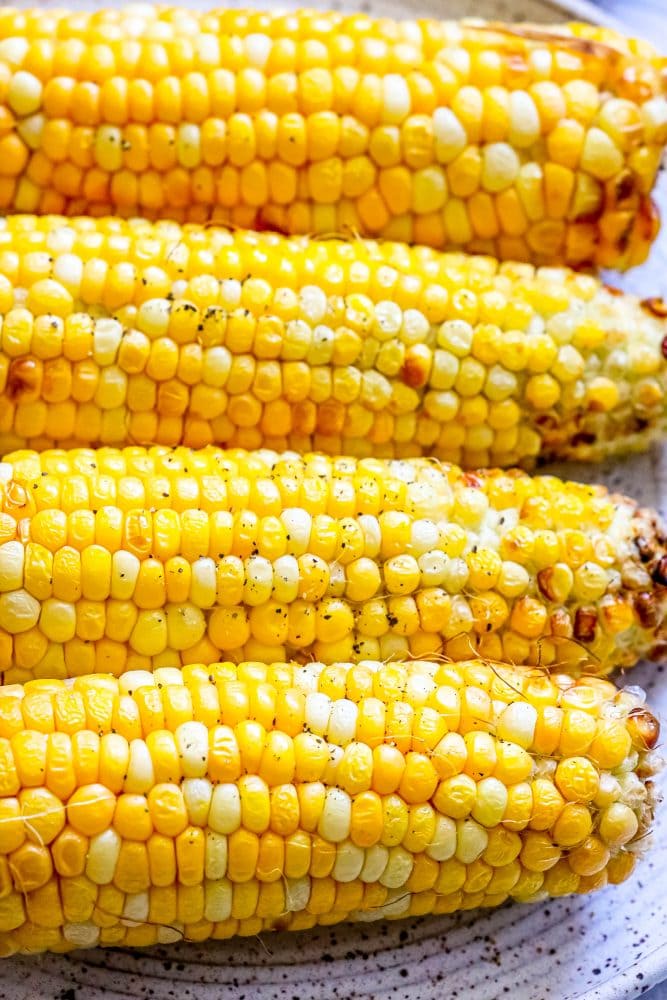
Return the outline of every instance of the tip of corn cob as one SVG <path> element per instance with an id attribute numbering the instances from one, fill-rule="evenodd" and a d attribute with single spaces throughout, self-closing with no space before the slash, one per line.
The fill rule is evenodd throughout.
<path id="1" fill-rule="evenodd" d="M 632 568 L 627 564 L 621 568 L 621 573 L 629 574 L 639 586 L 633 593 L 633 604 L 639 622 L 645 627 L 654 628 L 654 645 L 647 652 L 647 658 L 657 661 L 663 660 L 667 653 L 667 525 L 656 511 L 649 508 L 637 507 L 632 523 L 633 535 L 633 544 L 639 559 Z M 649 583 L 649 590 L 642 587 L 642 575 Z"/>

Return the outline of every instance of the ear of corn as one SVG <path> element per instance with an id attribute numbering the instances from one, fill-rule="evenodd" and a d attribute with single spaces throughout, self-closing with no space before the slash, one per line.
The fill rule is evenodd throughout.
<path id="1" fill-rule="evenodd" d="M 163 223 L 16 216 L 0 223 L 0 393 L 0 454 L 24 446 L 147 443 L 225 446 L 400 457 L 427 453 L 471 468 L 532 463 L 535 457 L 598 459 L 624 449 L 644 447 L 665 421 L 667 323 L 663 304 L 616 295 L 594 278 L 555 268 L 541 269 L 387 243 L 320 241 Z"/>
<path id="2" fill-rule="evenodd" d="M 582 680 L 478 660 L 465 663 L 336 664 L 230 663 L 87 678 L 72 682 L 40 681 L 0 689 L 0 953 L 62 951 L 99 944 L 130 946 L 255 934 L 261 931 L 435 913 L 588 892 L 628 878 L 652 817 L 653 749 L 659 726 L 635 692 L 617 692 L 610 683 L 589 677 Z"/>
<path id="3" fill-rule="evenodd" d="M 357 232 L 443 247 L 455 246 L 506 258 L 625 267 L 642 261 L 658 226 L 650 195 L 667 135 L 664 62 L 649 44 L 628 40 L 610 30 L 575 24 L 547 29 L 482 23 L 374 20 L 362 14 L 291 13 L 280 15 L 231 10 L 204 12 L 144 6 L 91 13 L 4 9 L 0 22 L 0 209 L 24 212 L 161 215 L 197 221 L 213 218 L 248 227 L 266 226 L 292 232 Z"/>
<path id="4" fill-rule="evenodd" d="M 606 672 L 664 652 L 667 566 L 664 532 L 655 515 L 601 488 L 496 471 L 468 474 L 424 459 L 408 462 L 235 452 L 158 448 L 139 448 L 15 453 L 0 464 L 0 666 L 7 681 L 142 669 L 221 659 L 274 661 L 292 657 L 330 662 L 442 655 L 465 660 L 473 653 L 513 662 Z"/>

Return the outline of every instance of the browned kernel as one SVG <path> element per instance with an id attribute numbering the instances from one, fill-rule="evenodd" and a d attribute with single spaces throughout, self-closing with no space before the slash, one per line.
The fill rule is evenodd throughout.
<path id="1" fill-rule="evenodd" d="M 644 707 L 631 709 L 627 719 L 627 727 L 636 748 L 642 750 L 651 750 L 655 748 L 659 740 L 660 734 L 660 724 L 653 714 Z"/>

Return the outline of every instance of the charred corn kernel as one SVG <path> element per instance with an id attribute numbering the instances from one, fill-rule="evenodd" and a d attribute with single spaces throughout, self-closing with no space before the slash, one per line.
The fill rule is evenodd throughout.
<path id="1" fill-rule="evenodd" d="M 583 285 L 571 271 L 535 270 L 386 243 L 319 241 L 146 221 L 98 220 L 17 217 L 2 221 L 7 250 L 26 263 L 0 303 L 3 324 L 0 351 L 9 416 L 0 426 L 0 451 L 26 445 L 141 442 L 289 446 L 369 456 L 378 443 L 385 453 L 406 457 L 424 451 L 469 465 L 531 463 L 536 455 L 588 458 L 642 445 L 664 418 L 664 316 L 630 297 L 616 297 L 602 284 Z M 475 583 L 514 585 L 492 552 L 468 553 L 467 564 Z M 343 563 L 350 564 L 349 593 L 361 601 L 373 582 L 366 555 L 346 542 Z M 289 556 L 272 586 L 279 602 L 297 586 L 293 553 L 285 554 L 285 525 L 275 525 L 275 558 Z M 418 574 L 413 561 L 398 553 L 389 593 L 397 595 L 415 593 Z M 142 608 L 150 610 L 157 591 L 177 589 L 178 581 L 141 566 Z M 590 565 L 570 583 L 581 597 L 595 594 L 604 582 Z M 386 297 L 408 269 L 421 291 L 405 302 L 390 302 Z M 194 600 L 210 599 L 213 583 L 204 561 L 189 582 Z M 205 561 L 206 532 L 193 515 L 186 531 Z M 0 563 L 0 573 L 17 574 L 11 539 Z M 170 624 L 176 642 L 197 641 L 195 621 L 180 636 L 176 618 Z M 106 265 L 121 244 L 132 263 Z M 112 589 L 119 598 L 127 586 L 112 566 Z M 337 272 L 335 284 L 315 285 L 312 275 Z M 105 277 L 89 290 L 85 275 L 96 268 Z M 36 534 L 48 562 L 52 539 Z M 430 305 L 434 287 L 441 291 L 436 310 Z M 86 489 L 77 480 L 72 486 L 82 501 Z M 568 581 L 545 581 L 555 593 Z M 295 302 L 287 312 L 281 303 L 287 297 Z M 351 306 L 340 309 L 341 294 Z M 148 239 L 152 255 L 142 254 Z"/>
<path id="2" fill-rule="evenodd" d="M 427 460 L 331 459 L 324 456 L 161 447 L 12 453 L 0 465 L 0 500 L 8 541 L 4 543 L 7 589 L 0 594 L 0 666 L 8 680 L 144 670 L 228 656 L 271 661 L 315 654 L 321 661 L 420 658 L 437 652 L 461 661 L 474 653 L 603 674 L 661 648 L 665 629 L 665 552 L 659 522 L 653 514 L 602 489 L 494 470 L 468 474 Z M 286 735 L 297 734 L 303 709 L 313 734 L 328 738 L 342 749 L 362 738 L 380 758 L 369 785 L 381 795 L 399 790 L 407 750 L 431 754 L 418 787 L 465 772 L 480 780 L 496 767 L 520 781 L 530 777 L 529 761 L 518 751 L 534 744 L 540 753 L 590 757 L 598 766 L 612 767 L 627 754 L 628 739 L 653 740 L 635 712 L 633 733 L 611 719 L 602 728 L 591 713 L 592 694 L 557 705 L 556 688 L 539 673 L 532 678 L 533 703 L 507 705 L 493 734 L 492 701 L 507 688 L 503 672 L 479 672 L 463 690 L 451 689 L 431 701 L 430 680 L 412 681 L 409 702 L 400 673 L 390 685 L 394 695 L 388 714 L 381 699 L 330 699 L 344 693 L 335 670 L 325 672 L 326 689 L 285 696 L 263 688 L 252 706 L 234 683 L 225 681 L 225 707 L 217 742 L 206 749 L 203 730 L 191 726 L 192 706 L 186 692 L 164 701 L 142 688 L 134 712 L 153 730 L 173 729 L 176 739 L 177 773 L 187 779 L 200 777 L 208 767 L 219 781 L 236 781 L 232 735 L 224 727 L 268 725 L 277 716 Z M 319 753 L 298 743 L 285 757 L 264 756 L 269 785 L 289 782 L 291 770 L 304 780 L 320 780 L 325 770 L 312 770 Z M 102 737 L 131 741 L 138 721 L 135 716 Z M 465 753 L 444 735 L 443 722 L 465 737 Z M 35 555 L 39 545 L 53 554 L 53 562 Z M 206 689 L 208 711 L 214 716 L 213 691 Z M 385 731 L 394 733 L 395 748 L 383 742 Z M 88 507 L 105 511 L 100 524 Z M 519 748 L 506 756 L 503 742 Z M 449 339 L 465 335 L 455 326 Z"/>

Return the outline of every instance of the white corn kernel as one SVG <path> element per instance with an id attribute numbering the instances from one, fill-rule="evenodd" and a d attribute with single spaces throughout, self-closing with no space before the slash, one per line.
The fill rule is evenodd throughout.
<path id="1" fill-rule="evenodd" d="M 241 804 L 239 791 L 237 785 L 232 783 L 222 783 L 214 787 L 208 821 L 209 826 L 213 831 L 223 834 L 230 834 L 239 828 L 241 821 Z"/>
<path id="2" fill-rule="evenodd" d="M 414 856 L 409 852 L 400 846 L 390 847 L 388 860 L 384 871 L 378 882 L 388 888 L 399 888 L 403 887 L 409 878 L 413 868 L 414 862 Z"/>
<path id="3" fill-rule="evenodd" d="M 309 546 L 312 526 L 312 517 L 307 511 L 297 508 L 285 508 L 280 516 L 287 533 L 287 543 L 288 551 L 296 556 L 302 555 L 307 551 Z"/>
<path id="4" fill-rule="evenodd" d="M 307 693 L 305 707 L 305 723 L 309 730 L 317 735 L 324 736 L 328 730 L 332 706 L 331 699 L 326 695 L 316 691 Z"/>
<path id="5" fill-rule="evenodd" d="M 488 835 L 485 829 L 472 819 L 457 820 L 457 848 L 455 856 L 462 864 L 471 864 L 484 852 L 488 844 Z"/>
<path id="6" fill-rule="evenodd" d="M 299 587 L 299 568 L 297 560 L 294 555 L 284 555 L 275 560 L 273 566 L 273 596 L 281 603 L 291 603 L 297 599 Z"/>
<path id="7" fill-rule="evenodd" d="M 526 702 L 514 702 L 505 709 L 498 722 L 497 738 L 506 741 L 515 743 L 527 750 L 533 743 L 538 716 L 536 708 Z"/>
<path id="8" fill-rule="evenodd" d="M 180 669 L 173 667 L 156 667 L 154 674 L 156 685 L 164 686 L 185 686 L 183 675 Z"/>
<path id="9" fill-rule="evenodd" d="M 390 124 L 399 124 L 409 115 L 411 108 L 411 96 L 405 77 L 395 73 L 390 73 L 383 77 L 383 98 L 382 117 L 384 122 Z"/>
<path id="10" fill-rule="evenodd" d="M 233 899 L 233 887 L 227 878 L 221 878 L 215 881 L 207 881 L 204 886 L 205 892 L 204 918 L 208 921 L 215 922 L 227 920 L 231 915 Z"/>
<path id="11" fill-rule="evenodd" d="M 265 67 L 271 52 L 272 42 L 270 37 L 263 33 L 249 33 L 244 40 L 244 46 L 247 59 L 249 64 L 254 68 L 262 71 Z"/>
<path id="12" fill-rule="evenodd" d="M 433 112 L 433 126 L 435 142 L 435 152 L 438 162 L 449 163 L 457 157 L 467 146 L 467 135 L 465 130 L 456 115 L 450 108 L 440 107 Z"/>
<path id="13" fill-rule="evenodd" d="M 349 882 L 359 877 L 364 865 L 365 857 L 365 851 L 350 841 L 348 840 L 339 844 L 336 851 L 336 858 L 332 872 L 332 878 L 338 882 Z"/>
<path id="14" fill-rule="evenodd" d="M 516 90 L 509 93 L 509 117 L 510 121 L 509 140 L 513 147 L 525 148 L 533 144 L 540 135 L 540 119 L 534 100 L 526 91 Z"/>
<path id="15" fill-rule="evenodd" d="M 336 787 L 326 789 L 324 805 L 318 826 L 318 832 L 321 837 L 333 843 L 338 843 L 349 836 L 351 823 L 351 799 L 347 793 Z"/>
<path id="16" fill-rule="evenodd" d="M 499 825 L 503 819 L 508 800 L 508 793 L 506 787 L 499 779 L 492 777 L 485 777 L 477 783 L 477 797 L 472 812 L 473 818 L 484 827 L 491 828 Z"/>
<path id="17" fill-rule="evenodd" d="M 195 778 L 187 778 L 182 781 L 181 787 L 186 808 L 188 812 L 189 820 L 192 825 L 205 828 L 207 824 L 213 789 L 212 783 L 205 776 Z"/>
<path id="18" fill-rule="evenodd" d="M 171 304 L 168 300 L 160 298 L 146 300 L 138 307 L 137 318 L 137 328 L 153 340 L 167 335 L 171 312 Z"/>
<path id="19" fill-rule="evenodd" d="M 7 102 L 16 115 L 22 117 L 32 114 L 40 108 L 42 99 L 42 83 L 36 76 L 24 70 L 20 70 L 14 74 L 9 84 L 6 95 Z"/>
<path id="20" fill-rule="evenodd" d="M 201 609 L 207 609 L 213 607 L 216 602 L 216 565 L 213 559 L 209 557 L 201 557 L 192 564 L 192 572 L 190 588 L 190 599 L 195 606 Z"/>
<path id="21" fill-rule="evenodd" d="M 289 912 L 299 912 L 306 909 L 310 898 L 311 888 L 311 882 L 309 876 L 304 876 L 300 878 L 289 878 L 285 880 L 285 886 L 286 908 Z"/>
<path id="22" fill-rule="evenodd" d="M 342 698 L 332 702 L 327 732 L 327 739 L 340 747 L 344 747 L 354 739 L 356 731 L 358 712 L 357 706 L 352 700 Z"/>
<path id="23" fill-rule="evenodd" d="M 127 767 L 126 777 L 123 787 L 124 793 L 146 794 L 155 783 L 155 776 L 152 758 L 145 741 L 141 739 L 135 739 L 130 742 L 129 749 L 129 759 Z"/>
<path id="24" fill-rule="evenodd" d="M 364 864 L 360 873 L 359 878 L 366 883 L 372 883 L 379 882 L 380 878 L 385 870 L 389 859 L 389 849 L 383 845 L 377 844 L 366 849 Z"/>
<path id="25" fill-rule="evenodd" d="M 0 591 L 12 591 L 21 587 L 23 582 L 25 547 L 20 541 L 8 541 L 0 546 Z"/>
<path id="26" fill-rule="evenodd" d="M 201 778 L 206 775 L 208 767 L 208 754 L 209 750 L 208 731 L 203 723 L 194 721 L 184 723 L 177 727 L 174 734 L 177 748 L 181 762 L 182 771 L 185 778 Z"/>
<path id="27" fill-rule="evenodd" d="M 311 662 L 299 667 L 295 673 L 294 678 L 295 687 L 302 693 L 306 695 L 317 693 L 318 687 L 318 678 L 325 666 L 321 663 Z"/>
<path id="28" fill-rule="evenodd" d="M 122 842 L 120 837 L 112 827 L 90 839 L 86 859 L 85 875 L 93 882 L 98 885 L 110 884 L 113 880 Z"/>
<path id="29" fill-rule="evenodd" d="M 135 925 L 147 921 L 149 916 L 150 902 L 150 898 L 147 892 L 126 894 L 124 902 L 121 919 L 121 923 L 127 926 Z"/>
<path id="30" fill-rule="evenodd" d="M 121 692 L 125 694 L 132 694 L 141 688 L 146 687 L 156 687 L 155 674 L 144 670 L 133 670 L 121 675 L 119 679 L 119 687 Z"/>
<path id="31" fill-rule="evenodd" d="M 184 939 L 184 929 L 182 923 L 176 922 L 175 924 L 169 925 L 159 925 L 156 930 L 158 944 L 174 944 Z"/>
<path id="32" fill-rule="evenodd" d="M 66 941 L 78 948 L 90 948 L 95 947 L 98 943 L 101 929 L 90 921 L 75 923 L 67 923 L 63 925 L 62 932 Z"/>
<path id="33" fill-rule="evenodd" d="M 327 297 L 324 291 L 319 287 L 315 285 L 304 285 L 300 291 L 299 296 L 299 304 L 306 321 L 313 326 L 322 322 L 326 316 L 327 308 Z"/>
<path id="34" fill-rule="evenodd" d="M 112 560 L 111 585 L 110 596 L 115 600 L 128 600 L 132 598 L 138 577 L 141 563 L 137 556 L 127 551 L 120 550 L 113 553 Z"/>
<path id="35" fill-rule="evenodd" d="M 96 320 L 93 335 L 93 357 L 96 363 L 102 367 L 114 364 L 123 335 L 123 327 L 117 320 L 110 318 L 101 318 Z"/>
<path id="36" fill-rule="evenodd" d="M 432 841 L 426 848 L 425 853 L 430 857 L 438 862 L 445 861 L 454 856 L 457 845 L 457 832 L 456 823 L 451 818 L 438 814 L 436 820 L 436 825 Z"/>
<path id="37" fill-rule="evenodd" d="M 218 880 L 223 879 L 227 871 L 228 853 L 228 848 L 227 837 L 208 828 L 206 835 L 205 860 L 205 874 L 207 879 L 214 880 Z"/>

